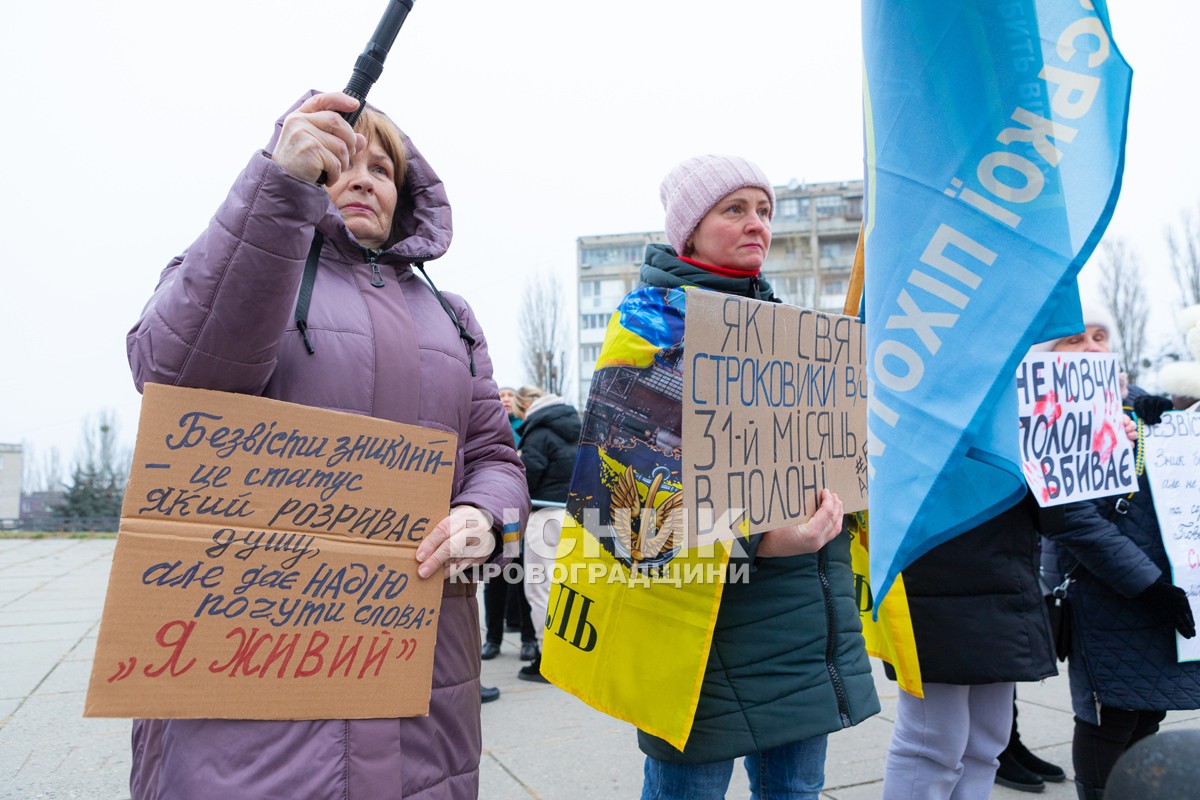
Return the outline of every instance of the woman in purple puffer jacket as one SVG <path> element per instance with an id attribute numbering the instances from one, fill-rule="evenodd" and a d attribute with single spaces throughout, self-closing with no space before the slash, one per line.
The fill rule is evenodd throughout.
<path id="1" fill-rule="evenodd" d="M 405 136 L 381 113 L 367 108 L 353 130 L 337 112 L 353 111 L 359 103 L 343 93 L 309 94 L 281 121 L 267 149 L 254 154 L 202 236 L 164 269 L 156 291 L 128 338 L 129 358 L 138 389 L 150 382 L 244 393 L 445 430 L 459 436 L 449 515 L 424 539 L 416 554 L 422 579 L 500 557 L 505 530 L 520 531 L 529 505 L 525 479 L 492 373 L 486 342 L 469 306 L 456 295 L 440 293 L 412 271 L 446 252 L 452 235 L 450 210 L 442 183 Z M 381 798 L 475 798 L 481 749 L 478 610 L 473 583 L 446 581 L 443 591 L 428 718 L 292 721 L 192 720 L 138 720 L 134 722 L 131 788 L 134 800 L 169 798 L 377 800 Z M 325 188 L 316 183 L 322 171 L 328 175 Z"/>

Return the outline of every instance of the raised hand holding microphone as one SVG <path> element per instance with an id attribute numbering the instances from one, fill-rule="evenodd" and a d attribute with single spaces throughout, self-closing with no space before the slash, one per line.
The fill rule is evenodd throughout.
<path id="1" fill-rule="evenodd" d="M 336 183 L 343 171 L 348 169 L 351 157 L 367 143 L 365 137 L 355 132 L 343 115 L 358 111 L 360 107 L 359 101 L 343 92 L 329 92 L 312 96 L 284 119 L 279 139 L 273 154 L 274 160 L 290 175 L 308 183 Z"/>
<path id="2" fill-rule="evenodd" d="M 351 128 L 355 125 L 364 106 L 368 92 L 382 73 L 384 62 L 397 35 L 413 5 L 413 0 L 390 0 L 370 40 L 356 61 L 344 94 L 356 102 L 353 107 L 338 112 Z M 330 181 L 336 182 L 337 177 L 327 170 L 321 172 L 315 180 L 317 185 L 324 185 Z"/>

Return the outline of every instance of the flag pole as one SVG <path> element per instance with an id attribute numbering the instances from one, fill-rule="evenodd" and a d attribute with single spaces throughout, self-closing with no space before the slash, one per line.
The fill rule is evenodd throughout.
<path id="1" fill-rule="evenodd" d="M 843 313 L 849 316 L 859 316 L 860 306 L 864 283 L 864 242 L 863 229 L 860 225 L 860 234 L 858 238 Z"/>

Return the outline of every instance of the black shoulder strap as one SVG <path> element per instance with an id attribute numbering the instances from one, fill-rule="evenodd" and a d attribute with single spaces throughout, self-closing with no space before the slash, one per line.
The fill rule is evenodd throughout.
<path id="1" fill-rule="evenodd" d="M 473 352 L 476 341 L 473 336 L 469 333 L 448 302 L 432 282 L 425 270 L 423 263 L 418 262 L 413 265 L 418 269 L 432 290 L 443 309 L 451 319 L 455 325 L 459 335 L 466 347 L 468 353 L 470 373 L 473 378 L 477 375 Z"/>
<path id="2" fill-rule="evenodd" d="M 316 231 L 306 261 L 302 280 L 295 310 L 295 320 L 307 351 L 311 355 L 316 353 L 307 333 L 307 317 L 311 300 L 320 254 L 324 239 L 322 232 Z"/>

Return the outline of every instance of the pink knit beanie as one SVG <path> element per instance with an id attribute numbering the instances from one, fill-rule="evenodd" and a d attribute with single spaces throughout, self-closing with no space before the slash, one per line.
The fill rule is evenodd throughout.
<path id="1" fill-rule="evenodd" d="M 772 217 L 774 213 L 775 198 L 772 187 L 764 173 L 752 162 L 736 156 L 704 155 L 685 160 L 669 172 L 660 186 L 660 198 L 666 212 L 665 228 L 669 244 L 680 254 L 684 254 L 684 245 L 700 221 L 717 202 L 735 190 L 748 186 L 764 190 L 770 200 Z"/>

